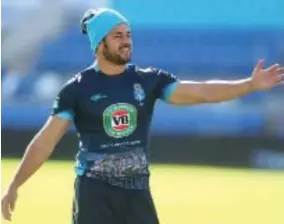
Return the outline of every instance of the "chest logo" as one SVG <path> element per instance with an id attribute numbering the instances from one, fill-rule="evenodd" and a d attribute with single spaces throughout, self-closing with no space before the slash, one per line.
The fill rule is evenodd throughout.
<path id="1" fill-rule="evenodd" d="M 107 135 L 111 137 L 118 138 L 126 137 L 130 135 L 136 130 L 137 124 L 137 112 L 136 108 L 132 105 L 127 103 L 117 103 L 119 104 L 114 104 L 107 107 L 103 113 L 103 121 L 104 129 Z"/>
<path id="2" fill-rule="evenodd" d="M 134 93 L 134 98 L 138 101 L 140 106 L 143 106 L 144 102 L 143 104 L 143 100 L 145 99 L 145 92 L 141 85 L 142 84 L 136 83 L 133 85 Z"/>

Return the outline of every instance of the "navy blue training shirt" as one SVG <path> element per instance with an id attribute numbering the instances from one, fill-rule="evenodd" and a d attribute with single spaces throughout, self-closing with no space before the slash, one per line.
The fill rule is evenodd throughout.
<path id="1" fill-rule="evenodd" d="M 76 75 L 63 86 L 54 103 L 52 114 L 64 119 L 73 120 L 79 139 L 79 149 L 76 159 L 75 172 L 79 175 L 85 175 L 90 178 L 100 179 L 106 181 L 110 184 L 128 189 L 149 189 L 148 146 L 148 135 L 154 107 L 156 100 L 159 99 L 167 100 L 170 96 L 177 83 L 177 78 L 171 74 L 160 69 L 150 68 L 143 69 L 130 64 L 122 74 L 111 76 L 106 75 L 94 68 L 89 68 Z"/>

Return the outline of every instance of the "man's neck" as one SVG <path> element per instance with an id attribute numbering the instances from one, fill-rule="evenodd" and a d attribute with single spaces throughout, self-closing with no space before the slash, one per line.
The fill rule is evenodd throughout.
<path id="1" fill-rule="evenodd" d="M 114 75 L 118 75 L 124 72 L 126 68 L 126 65 L 117 65 L 105 60 L 101 60 L 97 59 L 94 63 L 94 66 L 103 73 L 107 75 L 114 76 Z"/>

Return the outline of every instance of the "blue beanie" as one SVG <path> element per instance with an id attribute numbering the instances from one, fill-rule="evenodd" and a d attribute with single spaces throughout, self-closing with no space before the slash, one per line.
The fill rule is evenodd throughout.
<path id="1" fill-rule="evenodd" d="M 113 28 L 122 23 L 125 23 L 129 25 L 129 23 L 127 19 L 118 12 L 114 10 L 110 9 L 100 9 L 87 23 L 87 32 L 90 42 L 92 50 L 95 51 L 97 47 L 99 44 L 103 39 Z"/>

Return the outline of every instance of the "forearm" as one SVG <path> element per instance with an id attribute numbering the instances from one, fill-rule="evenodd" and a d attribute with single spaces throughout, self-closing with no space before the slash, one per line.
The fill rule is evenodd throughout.
<path id="1" fill-rule="evenodd" d="M 250 78 L 246 79 L 245 79 L 233 81 L 225 81 L 219 80 L 213 81 L 207 81 L 201 84 L 201 91 L 205 102 L 217 102 L 226 101 L 241 97 L 248 94 L 253 91 L 253 86 Z"/>
<path id="2" fill-rule="evenodd" d="M 211 103 L 231 100 L 245 95 L 249 93 L 254 89 L 250 78 L 247 79 L 232 81 L 215 80 L 202 82 L 188 81 L 180 81 L 169 101 L 171 103 L 179 105 L 185 105 L 205 103 Z"/>
<path id="3" fill-rule="evenodd" d="M 46 143 L 48 142 L 44 142 L 44 139 L 36 136 L 32 142 L 29 145 L 26 150 L 22 160 L 16 171 L 16 172 L 10 186 L 17 189 L 29 179 L 41 166 L 49 157 L 55 147 L 51 144 Z"/>

